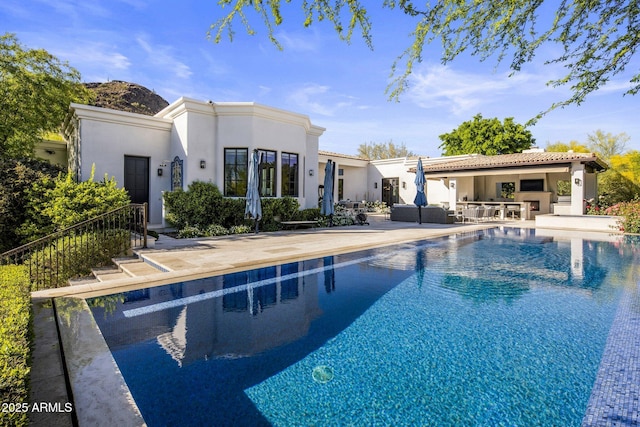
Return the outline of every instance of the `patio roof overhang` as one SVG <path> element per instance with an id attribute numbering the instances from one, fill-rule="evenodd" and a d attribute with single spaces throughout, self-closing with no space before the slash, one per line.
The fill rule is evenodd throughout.
<path id="1" fill-rule="evenodd" d="M 552 166 L 538 167 L 516 168 L 484 169 L 457 171 L 453 171 L 425 172 L 425 177 L 428 179 L 449 178 L 480 176 L 515 175 L 547 173 L 563 173 L 570 172 L 570 166 L 567 165 L 563 166 Z"/>
<path id="2" fill-rule="evenodd" d="M 594 153 L 574 153 L 544 152 L 527 152 L 523 153 L 490 156 L 482 155 L 473 155 L 448 161 L 429 162 L 424 167 L 425 176 L 431 178 L 448 177 L 476 176 L 542 173 L 567 172 L 571 171 L 572 164 L 581 163 L 591 172 L 596 172 L 606 170 L 608 166 Z M 416 173 L 416 168 L 409 168 L 409 172 Z"/>

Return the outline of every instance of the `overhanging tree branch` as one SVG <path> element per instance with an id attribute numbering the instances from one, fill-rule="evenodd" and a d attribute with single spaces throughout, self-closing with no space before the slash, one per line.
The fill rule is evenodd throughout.
<path id="1" fill-rule="evenodd" d="M 640 0 L 563 0 L 550 9 L 549 3 L 542 0 L 513 0 L 506 2 L 463 0 L 442 0 L 421 6 L 407 0 L 383 0 L 381 6 L 390 10 L 396 9 L 417 20 L 410 34 L 412 42 L 391 66 L 391 82 L 386 90 L 391 100 L 398 100 L 409 84 L 409 78 L 416 64 L 423 61 L 424 46 L 439 41 L 443 48 L 439 61 L 445 64 L 453 61 L 465 51 L 483 61 L 495 57 L 497 65 L 508 59 L 512 75 L 520 71 L 524 65 L 533 61 L 542 46 L 550 44 L 561 48 L 561 53 L 554 58 L 544 60 L 545 65 L 558 64 L 567 69 L 564 76 L 550 80 L 548 84 L 555 87 L 570 85 L 571 97 L 554 103 L 545 111 L 540 112 L 530 123 L 555 108 L 582 103 L 588 95 L 604 86 L 615 76 L 623 72 L 634 58 L 640 42 Z M 372 48 L 372 28 L 368 13 L 359 0 L 305 0 L 302 4 L 304 15 L 303 26 L 308 27 L 315 21 L 330 20 L 341 39 L 350 42 L 355 30 L 359 29 L 367 45 Z M 249 34 L 255 34 L 244 11 L 252 7 L 264 22 L 270 39 L 278 48 L 282 48 L 273 32 L 283 21 L 283 10 L 292 0 L 219 0 L 221 7 L 232 6 L 230 12 L 211 26 L 208 34 L 216 42 L 220 42 L 222 32 L 226 30 L 233 40 L 232 23 L 239 18 Z M 634 95 L 640 91 L 640 73 L 635 73 L 629 80 L 630 86 L 623 94 Z M 349 22 L 345 29 L 342 21 Z"/>

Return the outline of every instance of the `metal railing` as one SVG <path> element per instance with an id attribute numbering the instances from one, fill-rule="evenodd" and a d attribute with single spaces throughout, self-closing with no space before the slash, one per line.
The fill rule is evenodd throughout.
<path id="1" fill-rule="evenodd" d="M 90 275 L 92 268 L 110 264 L 113 257 L 129 254 L 134 247 L 147 247 L 147 203 L 142 204 L 132 204 L 113 210 L 94 218 L 82 222 L 1 254 L 0 255 L 0 265 L 21 264 L 28 266 L 31 282 L 31 291 L 68 285 L 69 279 Z"/>

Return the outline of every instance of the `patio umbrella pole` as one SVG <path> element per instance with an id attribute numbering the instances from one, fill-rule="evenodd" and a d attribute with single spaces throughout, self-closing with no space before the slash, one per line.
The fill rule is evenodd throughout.
<path id="1" fill-rule="evenodd" d="M 258 233 L 259 229 L 259 221 L 262 216 L 262 209 L 259 191 L 259 172 L 258 170 L 260 162 L 260 154 L 258 150 L 254 150 L 248 165 L 248 175 L 246 199 L 245 212 L 245 219 L 253 218 L 255 222 L 255 233 Z"/>
<path id="2" fill-rule="evenodd" d="M 325 165 L 324 189 L 323 196 L 321 207 L 321 214 L 329 217 L 328 227 L 332 227 L 333 223 L 334 208 L 333 192 L 334 190 L 335 166 L 330 158 Z"/>
<path id="3" fill-rule="evenodd" d="M 417 206 L 418 210 L 419 224 L 422 224 L 421 207 L 427 205 L 427 200 L 424 191 L 424 187 L 425 183 L 423 167 L 421 159 L 419 158 L 417 163 L 416 172 L 415 185 L 416 183 L 416 196 L 413 203 Z"/>

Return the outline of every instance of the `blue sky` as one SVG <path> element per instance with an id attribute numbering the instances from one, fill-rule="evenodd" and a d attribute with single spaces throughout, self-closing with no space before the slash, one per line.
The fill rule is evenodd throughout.
<path id="1" fill-rule="evenodd" d="M 248 36 L 239 22 L 235 26 L 236 34 L 233 42 L 214 43 L 206 37 L 209 26 L 225 13 L 214 0 L 185 0 L 178 2 L 143 0 L 3 0 L 0 4 L 0 31 L 15 33 L 22 44 L 30 48 L 44 48 L 80 71 L 84 82 L 120 80 L 138 83 L 153 90 L 171 103 L 181 96 L 214 101 L 251 101 L 308 115 L 314 124 L 328 128 L 320 140 L 320 149 L 354 155 L 361 143 L 391 141 L 404 144 L 414 153 L 435 157 L 441 154 L 439 135 L 451 131 L 480 112 L 486 118 L 514 117 L 516 122 L 523 123 L 568 95 L 568 88 L 548 88 L 546 82 L 563 74 L 561 67 L 542 65 L 542 60 L 526 65 L 521 72 L 509 78 L 507 66 L 496 66 L 495 61 L 479 62 L 477 58 L 463 57 L 446 66 L 440 64 L 441 45 L 435 43 L 426 48 L 423 62 L 416 67 L 408 89 L 397 102 L 388 100 L 386 92 L 392 63 L 411 44 L 412 21 L 397 11 L 372 7 L 373 52 L 356 33 L 350 45 L 340 41 L 329 22 L 317 22 L 307 29 L 303 28 L 299 3 L 285 6 L 285 23 L 275 31 L 285 50 L 279 51 L 268 40 L 266 31 L 258 19 L 253 20 L 256 36 Z M 530 129 L 538 146 L 543 147 L 548 143 L 576 141 L 586 143 L 588 135 L 599 129 L 613 134 L 626 133 L 630 138 L 626 148 L 640 150 L 640 122 L 637 118 L 640 104 L 640 96 L 621 96 L 628 86 L 629 75 L 640 68 L 637 60 L 626 74 L 619 76 L 580 105 L 551 112 Z M 546 46 L 539 57 L 554 54 L 555 46 Z"/>

